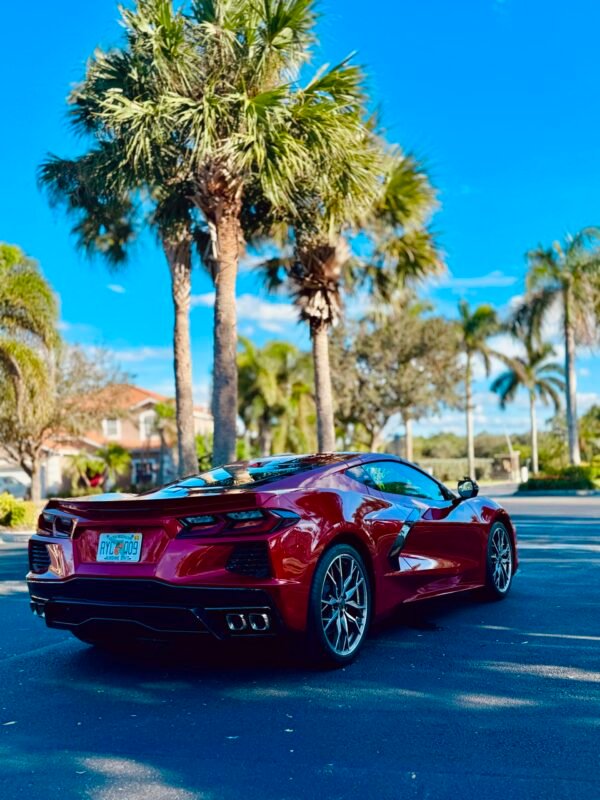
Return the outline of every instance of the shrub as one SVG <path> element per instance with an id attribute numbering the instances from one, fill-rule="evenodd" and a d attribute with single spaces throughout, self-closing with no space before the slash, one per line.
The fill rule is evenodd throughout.
<path id="1" fill-rule="evenodd" d="M 14 497 L 8 493 L 0 494 L 0 525 L 12 528 L 21 528 L 32 529 L 36 526 L 39 509 L 37 505 L 30 501 L 24 501 Z"/>
<path id="2" fill-rule="evenodd" d="M 569 466 L 550 474 L 537 475 L 530 478 L 527 482 L 520 485 L 518 490 L 524 492 L 574 490 L 588 490 L 596 488 L 593 478 L 593 468 L 585 466 Z"/>

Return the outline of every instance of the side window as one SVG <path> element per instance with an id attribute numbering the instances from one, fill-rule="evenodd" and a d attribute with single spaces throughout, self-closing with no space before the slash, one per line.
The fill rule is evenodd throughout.
<path id="1" fill-rule="evenodd" d="M 366 470 L 363 466 L 357 466 L 346 470 L 346 474 L 350 477 L 358 482 L 371 488 L 378 488 L 374 482 L 372 477 Z"/>
<path id="2" fill-rule="evenodd" d="M 423 499 L 440 500 L 446 499 L 438 483 L 421 472 L 407 465 L 398 462 L 388 461 L 373 462 L 363 465 L 362 469 L 368 476 L 369 482 L 363 481 L 368 485 L 387 493 Z"/>

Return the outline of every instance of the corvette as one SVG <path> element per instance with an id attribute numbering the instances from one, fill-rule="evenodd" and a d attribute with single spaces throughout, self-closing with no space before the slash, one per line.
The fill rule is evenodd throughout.
<path id="1" fill-rule="evenodd" d="M 33 612 L 51 627 L 69 630 L 82 641 L 109 648 L 149 640 L 185 639 L 198 648 L 204 638 L 250 638 L 297 634 L 305 637 L 308 651 L 323 662 L 342 666 L 357 656 L 372 623 L 406 603 L 476 588 L 489 599 L 502 599 L 509 592 L 518 563 L 515 527 L 506 511 L 492 500 L 479 496 L 476 481 L 465 478 L 454 492 L 412 463 L 383 454 L 335 453 L 303 456 L 285 455 L 222 466 L 139 495 L 110 495 L 48 502 L 40 517 L 37 533 L 30 539 L 28 584 Z"/>

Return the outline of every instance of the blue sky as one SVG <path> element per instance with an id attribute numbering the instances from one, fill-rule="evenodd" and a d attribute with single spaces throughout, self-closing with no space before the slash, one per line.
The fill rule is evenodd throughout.
<path id="1" fill-rule="evenodd" d="M 501 309 L 523 290 L 525 250 L 600 220 L 600 85 L 597 62 L 597 33 L 600 28 L 600 4 L 593 0 L 380 0 L 368 6 L 358 0 L 322 0 L 319 30 L 321 46 L 314 63 L 335 62 L 354 50 L 368 72 L 371 94 L 381 108 L 388 137 L 423 158 L 440 193 L 441 209 L 434 222 L 447 256 L 450 276 L 425 291 L 441 312 L 452 315 L 461 296 L 473 303 L 491 302 Z M 81 78 L 86 58 L 97 45 L 107 46 L 120 40 L 115 1 L 31 0 L 26 11 L 14 2 L 2 9 L 5 35 L 0 53 L 3 118 L 0 133 L 3 182 L 0 191 L 0 240 L 19 244 L 38 261 L 60 297 L 64 336 L 71 342 L 108 347 L 139 384 L 172 395 L 171 337 L 172 317 L 167 269 L 161 254 L 150 237 L 139 242 L 126 269 L 110 275 L 102 261 L 89 262 L 75 251 L 64 216 L 49 208 L 35 185 L 35 169 L 48 150 L 63 155 L 75 154 L 83 146 L 67 130 L 65 98 L 71 84 Z M 308 338 L 283 299 L 267 297 L 248 265 L 239 276 L 240 332 L 260 342 L 283 336 L 308 347 Z M 194 374 L 197 400 L 207 401 L 211 358 L 211 282 L 200 270 L 194 275 L 192 323 Z M 525 397 L 506 412 L 500 412 L 483 379 L 477 383 L 478 429 L 526 430 L 527 416 Z M 600 358 L 584 352 L 579 361 L 580 403 L 583 409 L 598 397 Z M 462 414 L 450 412 L 418 426 L 417 431 L 463 430 Z"/>

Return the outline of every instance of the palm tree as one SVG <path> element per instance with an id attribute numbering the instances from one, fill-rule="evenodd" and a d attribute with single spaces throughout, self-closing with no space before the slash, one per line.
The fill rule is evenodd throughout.
<path id="1" fill-rule="evenodd" d="M 240 393 L 239 404 L 239 413 L 248 431 L 256 431 L 259 454 L 266 456 L 275 451 L 287 451 L 304 452 L 310 448 L 310 416 L 314 413 L 307 355 L 289 343 L 276 341 L 267 343 L 262 349 L 258 349 L 247 338 L 241 338 L 242 350 L 238 354 L 238 368 Z"/>
<path id="2" fill-rule="evenodd" d="M 216 0 L 194 3 L 189 15 L 173 11 L 171 3 L 164 0 L 139 0 L 133 10 L 122 12 L 127 34 L 127 50 L 96 54 L 81 89 L 79 113 L 96 119 L 108 140 L 118 137 L 127 143 L 123 169 L 138 171 L 159 186 L 164 157 L 172 168 L 175 151 L 178 177 L 192 185 L 191 199 L 208 227 L 215 292 L 213 411 L 215 418 L 214 461 L 230 461 L 235 455 L 237 399 L 235 287 L 242 235 L 241 219 L 248 186 L 256 182 L 275 209 L 286 207 L 292 203 L 292 190 L 299 176 L 315 169 L 317 153 L 340 153 L 363 125 L 353 95 L 357 71 L 345 63 L 321 73 L 304 88 L 294 82 L 299 66 L 306 60 L 314 23 L 313 0 Z M 155 68 L 140 78 L 138 59 L 151 58 Z M 113 86 L 114 74 L 124 65 L 125 80 Z"/>
<path id="3" fill-rule="evenodd" d="M 117 443 L 113 442 L 101 448 L 96 452 L 95 457 L 102 466 L 103 472 L 102 485 L 105 486 L 109 480 L 113 485 L 119 477 L 128 474 L 131 464 L 131 454 L 127 450 Z"/>
<path id="4" fill-rule="evenodd" d="M 154 428 L 160 439 L 160 448 L 158 478 L 157 477 L 158 485 L 161 486 L 165 483 L 165 462 L 167 452 L 177 440 L 176 409 L 171 401 L 157 403 L 154 407 L 155 415 Z M 198 461 L 196 456 L 195 467 L 190 474 L 198 472 Z M 194 445 L 196 449 L 195 436 L 194 438 Z"/>
<path id="5" fill-rule="evenodd" d="M 287 277 L 301 319 L 309 323 L 313 353 L 319 451 L 329 451 L 335 448 L 334 414 L 329 353 L 329 331 L 340 320 L 343 289 L 354 290 L 365 287 L 378 301 L 388 302 L 398 289 L 438 272 L 443 268 L 432 234 L 427 227 L 428 218 L 435 204 L 435 194 L 421 166 L 414 158 L 397 153 L 384 153 L 377 139 L 367 133 L 336 161 L 321 166 L 320 175 L 325 181 L 299 184 L 297 207 L 300 211 L 292 222 L 289 239 L 295 243 L 294 257 L 273 259 L 266 264 L 267 282 L 271 288 L 280 286 Z M 347 237 L 354 231 L 360 231 L 370 242 L 368 257 L 357 258 L 353 254 Z"/>
<path id="6" fill-rule="evenodd" d="M 190 185 L 179 177 L 179 164 L 176 153 L 162 154 L 160 173 L 143 172 L 138 168 L 122 169 L 128 150 L 128 139 L 116 131 L 107 142 L 105 128 L 94 111 L 94 93 L 105 90 L 102 71 L 90 68 L 86 81 L 72 91 L 69 100 L 73 110 L 71 119 L 77 131 L 83 129 L 96 143 L 83 155 L 75 159 L 63 159 L 50 154 L 41 165 L 38 173 L 40 185 L 47 190 L 51 204 L 64 206 L 68 214 L 74 218 L 73 233 L 80 248 L 89 255 L 100 254 L 112 269 L 123 265 L 142 222 L 150 226 L 160 242 L 169 268 L 174 315 L 173 345 L 179 473 L 186 476 L 197 471 L 193 409 L 193 389 L 189 314 L 191 291 L 192 247 L 194 243 L 205 253 L 207 233 L 194 213 Z M 108 54 L 102 63 L 111 76 L 110 88 L 128 89 L 131 52 L 116 51 Z M 154 60 L 136 51 L 136 67 L 140 81 L 154 69 Z M 147 196 L 142 203 L 138 195 L 141 187 Z M 134 32 L 130 30 L 130 43 L 134 42 Z"/>
<path id="7" fill-rule="evenodd" d="M 58 313 L 56 299 L 49 285 L 40 272 L 35 262 L 25 256 L 21 249 L 13 245 L 0 243 L 0 375 L 3 385 L 2 390 L 3 400 L 8 401 L 11 413 L 20 425 L 27 405 L 33 402 L 42 403 L 52 379 L 51 355 L 58 346 L 59 338 L 56 326 Z M 35 464 L 30 472 L 32 500 L 39 501 L 41 494 L 39 464 Z"/>
<path id="8" fill-rule="evenodd" d="M 490 375 L 491 357 L 498 354 L 489 347 L 488 340 L 499 331 L 500 327 L 496 312 L 492 306 L 484 304 L 472 310 L 466 300 L 462 300 L 459 304 L 459 314 L 458 327 L 462 350 L 466 357 L 465 368 L 465 395 L 468 471 L 470 476 L 475 477 L 474 419 L 473 421 L 474 408 L 473 393 L 472 387 L 474 360 L 479 357 L 483 362 L 486 374 Z"/>
<path id="9" fill-rule="evenodd" d="M 497 377 L 491 385 L 491 390 L 499 395 L 500 405 L 503 410 L 508 403 L 514 400 L 519 388 L 524 388 L 529 394 L 532 459 L 532 470 L 535 475 L 539 472 L 538 441 L 536 403 L 536 396 L 547 406 L 551 402 L 556 413 L 560 408 L 560 393 L 564 391 L 565 383 L 563 379 L 564 369 L 554 361 L 550 360 L 554 353 L 554 348 L 548 343 L 537 347 L 529 340 L 525 339 L 523 343 L 525 347 L 525 355 L 513 357 L 502 357 L 509 368 Z"/>
<path id="10" fill-rule="evenodd" d="M 560 307 L 565 349 L 566 401 L 569 456 L 571 464 L 579 465 L 581 460 L 578 431 L 576 387 L 576 348 L 578 344 L 591 344 L 597 339 L 600 316 L 600 228 L 588 227 L 573 236 L 568 235 L 562 243 L 554 242 L 550 248 L 539 248 L 527 254 L 529 269 L 527 279 L 528 296 L 516 315 L 530 316 L 538 341 L 541 335 L 542 325 L 548 318 L 552 308 Z"/>

